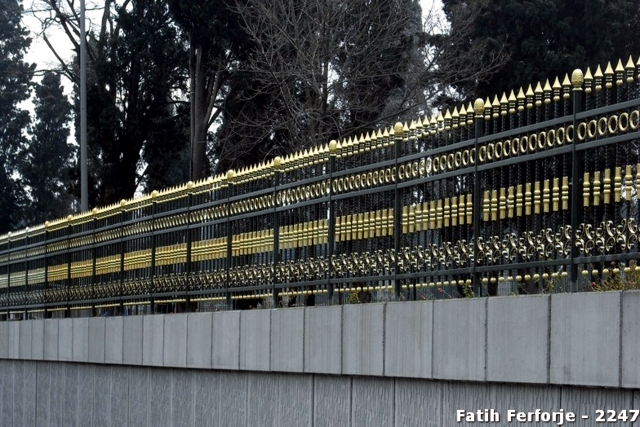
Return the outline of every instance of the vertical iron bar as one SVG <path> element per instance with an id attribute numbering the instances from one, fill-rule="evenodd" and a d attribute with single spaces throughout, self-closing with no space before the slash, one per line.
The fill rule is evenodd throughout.
<path id="1" fill-rule="evenodd" d="M 232 182 L 235 173 L 232 169 L 227 172 L 227 203 L 226 207 L 227 227 L 227 251 L 225 267 L 226 271 L 226 279 L 225 288 L 227 305 L 227 309 L 232 309 L 232 304 L 231 295 L 229 290 L 230 284 L 230 270 L 232 258 L 232 236 L 233 238 L 232 225 L 230 220 L 231 212 L 230 208 L 231 204 L 230 199 L 232 195 L 232 191 L 233 187 Z"/>
<path id="2" fill-rule="evenodd" d="M 91 287 L 92 288 L 91 295 L 92 295 L 91 312 L 92 317 L 97 315 L 96 309 L 96 305 L 95 301 L 96 297 L 96 293 L 95 289 L 96 283 L 96 262 L 97 250 L 95 246 L 96 242 L 96 237 L 97 219 L 95 216 L 95 208 L 92 223 L 92 244 L 91 248 L 92 264 Z"/>
<path id="3" fill-rule="evenodd" d="M 46 222 L 44 232 L 44 284 L 43 305 L 44 303 L 43 311 L 44 309 L 43 316 L 45 319 L 48 318 L 47 293 L 49 287 L 48 282 L 48 235 L 49 233 L 47 229 L 48 227 L 48 222 Z"/>
<path id="4" fill-rule="evenodd" d="M 333 174 L 335 174 L 337 142 L 333 139 L 329 144 L 329 151 L 330 155 L 329 160 L 329 208 L 328 231 L 328 246 L 327 257 L 328 261 L 327 270 L 327 289 L 329 301 L 332 302 L 333 298 L 334 288 L 332 281 L 333 269 L 332 260 L 334 255 L 335 237 L 335 202 L 333 198 L 334 193 L 333 188 Z"/>
<path id="5" fill-rule="evenodd" d="M 190 291 L 191 267 L 192 269 L 191 260 L 192 243 L 191 228 L 191 212 L 193 193 L 192 195 L 191 189 L 194 183 L 190 182 L 188 183 L 189 191 L 187 198 L 188 205 L 187 208 L 187 230 L 186 228 L 187 237 L 186 260 L 186 264 L 185 268 L 186 272 L 185 297 L 185 312 L 190 312 Z"/>
<path id="6" fill-rule="evenodd" d="M 474 102 L 475 120 L 474 151 L 475 149 L 474 170 L 473 211 L 473 253 L 472 276 L 473 286 L 478 296 L 482 297 L 482 285 L 477 270 L 479 250 L 479 243 L 481 228 L 482 209 L 481 202 L 481 183 L 478 170 L 479 139 L 482 135 L 483 131 L 484 107 L 483 99 L 479 98 Z"/>
<path id="7" fill-rule="evenodd" d="M 280 157 L 276 157 L 273 162 L 274 173 L 273 190 L 273 199 L 274 203 L 272 224 L 273 224 L 274 241 L 273 252 L 273 267 L 274 265 L 272 283 L 272 307 L 278 307 L 278 289 L 276 288 L 277 280 L 277 269 L 280 258 L 279 249 L 279 218 L 277 210 L 278 206 L 277 197 L 278 186 L 280 185 L 281 174 L 280 169 L 281 161 Z"/>
<path id="8" fill-rule="evenodd" d="M 157 211 L 157 204 L 156 200 L 158 193 L 157 191 L 152 191 L 152 201 L 151 210 L 152 214 L 151 235 L 151 268 L 150 275 L 149 290 L 150 308 L 151 314 L 155 314 L 155 299 L 154 295 L 155 291 L 155 280 L 154 282 L 156 267 L 156 250 L 157 244 L 156 223 L 155 218 Z"/>
<path id="9" fill-rule="evenodd" d="M 120 226 L 121 230 L 120 235 L 121 250 L 120 259 L 120 273 L 119 271 L 120 281 L 119 279 L 120 284 L 119 288 L 120 292 L 120 316 L 124 315 L 124 298 L 123 300 L 124 292 L 124 270 L 126 246 L 124 239 L 125 235 L 124 231 L 125 211 L 126 201 L 122 200 L 120 204 L 121 208 L 120 221 Z"/>
<path id="10" fill-rule="evenodd" d="M 394 274 L 395 294 L 396 298 L 400 298 L 401 290 L 401 284 L 397 276 L 400 274 L 399 265 L 399 259 L 401 242 L 402 222 L 402 202 L 400 192 L 398 188 L 399 176 L 398 160 L 401 155 L 401 151 L 403 136 L 403 124 L 399 122 L 394 125 L 394 137 L 395 141 L 394 148 L 394 167 L 395 171 L 394 182 L 394 249 L 395 256 L 394 269 Z"/>
<path id="11" fill-rule="evenodd" d="M 577 292 L 578 267 L 575 263 L 575 259 L 578 255 L 578 249 L 576 243 L 576 233 L 580 218 L 579 214 L 581 210 L 581 199 L 580 195 L 584 165 L 581 158 L 583 154 L 577 152 L 576 147 L 578 141 L 577 134 L 577 127 L 578 125 L 576 116 L 581 110 L 582 91 L 583 75 L 581 70 L 577 69 L 572 73 L 571 79 L 573 87 L 573 134 L 572 151 L 571 212 L 571 234 L 572 238 L 571 243 L 570 266 L 569 278 L 570 280 L 571 292 Z"/>
<path id="12" fill-rule="evenodd" d="M 28 233 L 29 231 L 28 228 L 25 232 L 25 259 L 24 263 L 25 275 L 24 289 L 23 293 L 25 296 L 28 295 L 29 288 L 28 275 L 29 270 L 28 265 L 28 252 L 29 238 Z M 27 320 L 27 310 L 28 298 L 22 302 L 25 304 L 24 311 L 24 319 Z"/>

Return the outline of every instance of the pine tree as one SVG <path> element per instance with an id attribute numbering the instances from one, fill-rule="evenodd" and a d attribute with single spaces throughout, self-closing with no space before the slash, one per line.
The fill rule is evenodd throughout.
<path id="1" fill-rule="evenodd" d="M 25 196 L 17 172 L 17 155 L 26 142 L 24 132 L 30 121 L 28 112 L 19 108 L 17 104 L 29 98 L 30 92 L 30 84 L 35 66 L 22 61 L 31 41 L 28 36 L 28 30 L 21 25 L 22 6 L 17 0 L 3 0 L 0 4 L 0 234 L 23 225 L 20 206 Z"/>
<path id="2" fill-rule="evenodd" d="M 69 187 L 69 169 L 71 165 L 72 148 L 67 142 L 70 134 L 69 123 L 71 116 L 71 105 L 64 94 L 59 75 L 53 72 L 46 72 L 43 77 L 42 82 L 35 87 L 35 107 L 36 123 L 30 128 L 31 140 L 21 157 L 20 171 L 31 198 L 24 209 L 28 224 L 42 223 L 46 220 L 62 217 L 70 212 L 72 198 L 68 191 Z"/>

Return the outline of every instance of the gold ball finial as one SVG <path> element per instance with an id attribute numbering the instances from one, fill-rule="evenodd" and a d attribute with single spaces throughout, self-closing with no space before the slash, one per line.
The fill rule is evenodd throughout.
<path id="1" fill-rule="evenodd" d="M 280 156 L 276 156 L 273 160 L 273 164 L 274 168 L 279 169 L 282 164 L 282 159 Z"/>
<path id="2" fill-rule="evenodd" d="M 189 189 L 193 188 L 194 184 L 193 181 L 189 181 L 186 186 Z"/>
<path id="3" fill-rule="evenodd" d="M 403 129 L 404 127 L 402 123 L 401 122 L 397 122 L 394 126 L 394 133 L 396 138 L 401 138 L 403 133 Z"/>
<path id="4" fill-rule="evenodd" d="M 45 221 L 45 228 L 48 228 L 50 224 L 50 223 L 49 221 Z"/>
<path id="5" fill-rule="evenodd" d="M 120 206 L 123 207 L 125 207 L 127 203 L 125 199 L 122 199 L 120 202 Z"/>
<path id="6" fill-rule="evenodd" d="M 98 209 L 94 207 L 92 210 L 92 214 L 95 215 L 98 213 Z"/>
<path id="7" fill-rule="evenodd" d="M 159 193 L 157 190 L 153 190 L 151 194 L 151 197 L 154 198 L 158 197 Z"/>
<path id="8" fill-rule="evenodd" d="M 74 218 L 73 217 L 72 215 L 68 215 L 67 218 L 68 221 L 70 221 Z"/>
<path id="9" fill-rule="evenodd" d="M 474 103 L 474 106 L 473 106 L 475 114 L 478 115 L 483 115 L 484 113 L 484 100 L 481 98 L 477 98 Z"/>
<path id="10" fill-rule="evenodd" d="M 232 169 L 231 169 L 227 172 L 226 177 L 228 180 L 232 180 L 233 179 L 235 175 L 235 171 Z"/>
<path id="11" fill-rule="evenodd" d="M 335 140 L 331 140 L 329 143 L 329 151 L 330 153 L 334 153 L 337 149 L 337 141 Z"/>
<path id="12" fill-rule="evenodd" d="M 582 87 L 584 80 L 584 75 L 581 69 L 575 69 L 572 73 L 571 78 L 571 82 L 575 90 Z"/>

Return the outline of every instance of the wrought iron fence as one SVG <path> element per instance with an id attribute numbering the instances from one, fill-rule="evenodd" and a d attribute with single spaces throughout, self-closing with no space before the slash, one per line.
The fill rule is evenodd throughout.
<path id="1" fill-rule="evenodd" d="M 579 69 L 569 76 L 459 107 L 429 119 L 420 119 L 300 152 L 237 171 L 151 194 L 0 237 L 0 311 L 19 315 L 90 309 L 94 315 L 110 308 L 131 307 L 148 312 L 177 303 L 188 309 L 340 303 L 381 299 L 413 299 L 496 294 L 586 290 L 608 278 L 630 276 L 637 272 L 640 174 L 640 62 L 627 61 L 583 73 Z"/>

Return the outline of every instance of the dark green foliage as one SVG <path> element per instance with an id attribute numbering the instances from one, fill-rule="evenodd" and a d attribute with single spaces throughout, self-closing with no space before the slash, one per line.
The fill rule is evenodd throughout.
<path id="1" fill-rule="evenodd" d="M 22 5 L 14 0 L 3 0 L 0 4 L 0 234 L 22 225 L 20 205 L 24 197 L 24 192 L 17 176 L 18 153 L 26 141 L 24 131 L 30 120 L 28 112 L 20 109 L 17 104 L 29 98 L 31 80 L 35 66 L 23 62 L 23 57 L 31 42 L 28 36 L 28 32 L 21 24 Z"/>
<path id="2" fill-rule="evenodd" d="M 35 87 L 35 124 L 30 128 L 31 140 L 21 156 L 20 167 L 20 172 L 29 191 L 29 200 L 25 206 L 24 214 L 27 224 L 36 224 L 65 216 L 70 212 L 72 199 L 69 193 L 72 148 L 67 142 L 70 134 L 69 123 L 71 116 L 72 106 L 64 94 L 59 74 L 51 72 L 46 72 L 43 77 L 42 82 Z"/>
<path id="3" fill-rule="evenodd" d="M 637 55 L 638 41 L 638 14 L 640 10 L 640 2 L 635 0 L 496 0 L 484 1 L 484 6 L 478 15 L 467 43 L 481 39 L 488 43 L 487 55 L 504 48 L 511 57 L 503 69 L 486 80 L 458 87 L 466 97 L 491 97 L 535 82 L 562 76 L 575 68 L 584 68 L 620 58 L 626 61 L 630 54 Z M 446 16 L 454 15 L 459 8 L 468 8 L 473 2 L 461 0 L 443 0 Z"/>

